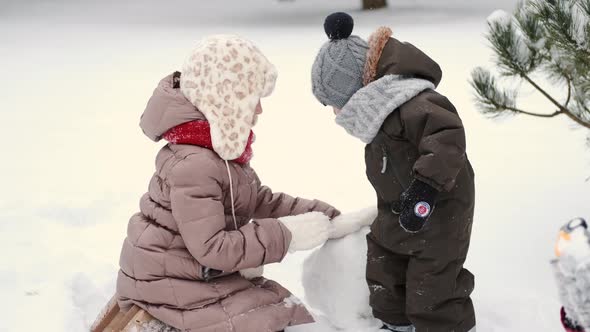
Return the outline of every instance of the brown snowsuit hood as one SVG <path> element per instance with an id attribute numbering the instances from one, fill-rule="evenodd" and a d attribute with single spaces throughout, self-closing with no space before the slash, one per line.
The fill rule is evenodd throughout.
<path id="1" fill-rule="evenodd" d="M 386 27 L 380 27 L 377 31 L 372 34 L 368 40 L 369 48 L 366 59 L 363 80 L 365 86 L 379 78 L 389 75 L 396 75 L 420 78 L 430 81 L 436 86 L 441 82 L 442 76 L 442 71 L 439 65 L 427 55 L 413 45 L 407 42 L 402 42 L 392 37 L 392 32 L 390 28 Z"/>
<path id="2" fill-rule="evenodd" d="M 148 192 L 140 199 L 140 211 L 130 219 L 121 254 L 117 286 L 118 300 L 123 309 L 135 304 L 143 308 L 156 318 L 183 331 L 210 332 L 246 332 L 281 331 L 287 326 L 307 323 L 313 321 L 306 309 L 291 293 L 276 282 L 262 278 L 246 280 L 237 271 L 281 261 L 286 254 L 291 240 L 291 234 L 277 218 L 314 211 L 323 212 L 331 218 L 338 213 L 334 208 L 320 201 L 295 198 L 282 193 L 273 193 L 270 188 L 263 186 L 252 168 L 247 164 L 229 163 L 229 168 L 215 151 L 194 145 L 168 144 L 161 149 L 156 158 L 156 170 L 150 182 Z M 141 119 L 141 128 L 150 139 L 158 141 L 168 129 L 185 122 L 205 118 L 175 87 L 171 75 L 162 80 L 154 92 Z M 232 178 L 236 221 L 232 216 L 232 201 L 230 191 L 230 173 Z"/>

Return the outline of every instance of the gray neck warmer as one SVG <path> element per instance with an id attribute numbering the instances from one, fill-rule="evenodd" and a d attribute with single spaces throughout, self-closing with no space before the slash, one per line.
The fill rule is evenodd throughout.
<path id="1" fill-rule="evenodd" d="M 413 78 L 409 78 L 396 75 L 387 75 L 362 88 L 354 94 L 336 117 L 336 123 L 343 127 L 350 134 L 358 138 L 362 141 L 367 144 L 371 143 L 377 134 L 386 118 L 399 107 L 419 94 L 423 91 L 429 89 L 435 89 L 435 85 L 428 80 Z"/>

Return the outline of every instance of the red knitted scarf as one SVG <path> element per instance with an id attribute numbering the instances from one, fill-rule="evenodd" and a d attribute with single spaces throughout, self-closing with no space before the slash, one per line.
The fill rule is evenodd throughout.
<path id="1" fill-rule="evenodd" d="M 212 142 L 209 123 L 207 121 L 199 120 L 192 121 L 182 124 L 175 127 L 166 132 L 163 136 L 164 139 L 171 143 L 178 144 L 187 144 L 201 146 L 213 150 Z M 254 140 L 254 134 L 251 130 L 245 150 L 240 157 L 231 161 L 241 164 L 247 164 L 251 159 L 253 155 L 253 151 L 251 146 Z"/>

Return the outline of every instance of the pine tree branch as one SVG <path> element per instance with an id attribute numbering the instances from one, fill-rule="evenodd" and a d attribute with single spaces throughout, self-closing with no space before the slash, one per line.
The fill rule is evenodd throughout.
<path id="1" fill-rule="evenodd" d="M 583 127 L 590 129 L 590 123 L 588 123 L 580 119 L 572 113 L 568 111 L 569 112 L 563 112 L 563 114 L 564 114 L 577 123 Z"/>
<path id="2" fill-rule="evenodd" d="M 488 21 L 489 29 L 487 37 L 495 53 L 495 61 L 501 75 L 507 77 L 518 77 L 527 82 L 557 109 L 552 113 L 546 114 L 525 111 L 517 107 L 516 102 L 517 90 L 508 90 L 501 88 L 491 73 L 480 68 L 473 71 L 472 85 L 477 93 L 477 101 L 484 114 L 499 116 L 506 113 L 519 114 L 542 118 L 552 118 L 563 114 L 582 127 L 590 130 L 590 0 L 524 0 L 512 17 L 502 16 Z M 539 69 L 543 70 L 549 79 L 562 83 L 567 83 L 567 94 L 563 103 L 555 97 L 560 97 L 549 92 L 531 78 L 531 73 Z"/>
<path id="3" fill-rule="evenodd" d="M 525 73 L 521 73 L 521 76 L 538 91 L 555 105 L 558 109 L 558 114 L 564 114 L 577 123 L 585 128 L 590 129 L 590 123 L 588 123 L 579 118 L 574 114 L 566 107 L 562 105 L 554 98 L 535 82 L 527 75 Z"/>
<path id="4" fill-rule="evenodd" d="M 558 109 L 563 111 L 565 110 L 567 111 L 560 103 L 535 82 L 525 73 L 520 72 L 520 76 L 523 78 L 530 84 L 538 91 L 549 100 L 556 106 L 558 107 Z"/>
<path id="5" fill-rule="evenodd" d="M 526 111 L 513 107 L 499 105 L 500 107 L 511 111 L 515 113 L 531 116 L 536 117 L 547 118 L 551 118 L 559 115 L 563 113 L 560 111 L 555 111 L 554 113 L 548 114 L 543 114 L 530 112 Z"/>
<path id="6" fill-rule="evenodd" d="M 575 115 L 565 106 L 563 106 L 554 98 L 527 75 L 522 72 L 518 74 L 528 82 L 555 105 L 558 107 L 557 111 L 549 114 L 536 113 L 527 111 L 517 108 L 514 102 L 514 96 L 507 92 L 501 92 L 498 88 L 494 79 L 489 72 L 480 68 L 476 68 L 473 73 L 473 78 L 471 84 L 477 92 L 480 105 L 483 107 L 485 113 L 493 114 L 495 116 L 499 115 L 501 110 L 509 111 L 513 113 L 542 118 L 552 118 L 564 114 L 569 117 L 577 123 L 582 126 L 590 129 L 590 124 Z M 572 98 L 571 84 L 568 83 L 568 100 L 566 106 Z"/>
<path id="7" fill-rule="evenodd" d="M 568 87 L 567 98 L 565 103 L 565 107 L 567 108 L 571 100 L 572 94 L 572 82 L 568 75 L 567 77 L 566 75 L 567 89 Z"/>

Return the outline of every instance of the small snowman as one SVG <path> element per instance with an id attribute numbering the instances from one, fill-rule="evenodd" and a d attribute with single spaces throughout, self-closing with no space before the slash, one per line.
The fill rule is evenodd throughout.
<path id="1" fill-rule="evenodd" d="M 578 218 L 570 221 L 560 229 L 559 235 L 555 248 L 556 258 L 552 262 L 559 289 L 559 293 L 563 306 L 561 310 L 561 320 L 566 332 L 581 332 L 590 331 L 590 234 L 587 223 L 583 218 Z"/>

